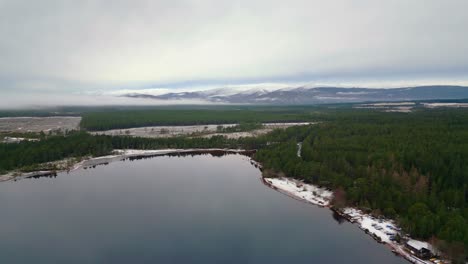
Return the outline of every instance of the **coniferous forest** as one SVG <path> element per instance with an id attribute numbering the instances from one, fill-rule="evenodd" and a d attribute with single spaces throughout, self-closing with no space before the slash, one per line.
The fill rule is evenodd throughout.
<path id="1" fill-rule="evenodd" d="M 266 135 L 255 138 L 228 139 L 221 136 L 209 138 L 195 138 L 181 137 L 152 139 L 118 136 L 91 135 L 83 131 L 47 136 L 41 134 L 42 140 L 35 142 L 23 142 L 16 144 L 0 144 L 0 173 L 30 165 L 72 157 L 108 155 L 113 149 L 208 148 L 234 148 L 257 149 L 255 159 L 262 163 L 264 171 L 271 175 L 282 174 L 342 192 L 343 204 L 358 207 L 373 214 L 387 216 L 398 220 L 403 228 L 414 237 L 436 241 L 443 251 L 468 252 L 468 210 L 467 206 L 468 164 L 468 111 L 461 109 L 440 109 L 436 110 L 419 110 L 412 113 L 387 113 L 372 111 L 338 111 L 314 125 L 289 128 L 285 130 L 276 130 Z M 297 155 L 298 143 L 302 143 L 301 156 Z"/>
<path id="2" fill-rule="evenodd" d="M 468 112 L 464 110 L 439 110 L 437 111 L 423 111 L 411 114 L 380 114 L 372 113 L 361 115 L 346 114 L 331 122 L 324 122 L 318 125 L 300 129 L 296 136 L 290 137 L 279 143 L 271 145 L 258 151 L 257 158 L 267 168 L 297 178 L 343 192 L 346 204 L 356 206 L 376 214 L 398 219 L 406 231 L 417 238 L 438 240 L 439 246 L 443 249 L 459 251 L 466 251 L 468 244 L 468 210 L 467 206 L 468 166 Z M 297 142 L 302 142 L 301 157 L 297 157 Z"/>

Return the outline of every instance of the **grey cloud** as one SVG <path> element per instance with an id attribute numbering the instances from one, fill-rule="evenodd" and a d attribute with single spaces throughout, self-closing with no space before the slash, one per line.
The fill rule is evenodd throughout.
<path id="1" fill-rule="evenodd" d="M 403 0 L 385 1 L 367 0 L 299 1 L 246 0 L 230 1 L 209 0 L 205 1 L 186 0 L 156 1 L 52 1 L 0 0 L 0 85 L 6 83 L 2 78 L 13 80 L 8 86 L 0 86 L 0 92 L 29 84 L 32 90 L 47 86 L 46 82 L 57 89 L 86 90 L 136 85 L 144 83 L 167 83 L 195 80 L 223 79 L 227 80 L 250 79 L 276 79 L 280 76 L 310 76 L 320 82 L 320 75 L 341 82 L 349 81 L 351 75 L 353 80 L 366 79 L 405 78 L 413 82 L 415 78 L 431 79 L 467 80 L 468 60 L 468 35 L 466 31 L 468 24 L 468 0 Z"/>

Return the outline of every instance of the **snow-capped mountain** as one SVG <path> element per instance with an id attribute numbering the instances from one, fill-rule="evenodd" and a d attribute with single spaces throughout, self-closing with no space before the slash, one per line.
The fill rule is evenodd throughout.
<path id="1" fill-rule="evenodd" d="M 352 102 L 375 101 L 427 100 L 442 99 L 464 99 L 468 98 L 468 87 L 464 86 L 447 86 L 440 85 L 436 86 L 426 86 L 395 88 L 353 88 L 331 87 L 289 87 L 269 89 L 264 87 L 260 88 L 239 89 L 231 88 L 223 88 L 199 91 L 168 93 L 157 95 L 138 93 L 125 94 L 124 96 L 134 98 L 148 98 L 171 101 L 182 101 L 199 100 L 214 103 L 253 104 L 310 104 L 331 103 Z"/>

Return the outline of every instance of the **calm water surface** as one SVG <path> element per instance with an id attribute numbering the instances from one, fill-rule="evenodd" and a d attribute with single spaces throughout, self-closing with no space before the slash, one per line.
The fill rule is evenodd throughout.
<path id="1" fill-rule="evenodd" d="M 375 242 L 355 226 L 345 222 L 339 223 L 333 219 L 331 211 L 292 199 L 267 187 L 260 182 L 260 171 L 250 164 L 247 157 L 236 155 L 217 157 L 202 155 L 191 157 L 159 157 L 145 160 L 117 162 L 91 169 L 59 174 L 56 178 L 29 179 L 0 183 L 0 263 L 336 263 L 407 263 L 402 259 L 395 256 L 384 246 Z"/>

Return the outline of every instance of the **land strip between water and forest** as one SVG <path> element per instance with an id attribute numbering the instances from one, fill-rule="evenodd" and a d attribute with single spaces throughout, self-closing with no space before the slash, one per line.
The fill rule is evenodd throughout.
<path id="1" fill-rule="evenodd" d="M 138 153 L 127 150 L 163 151 L 169 149 L 183 150 L 208 149 L 257 150 L 251 157 L 261 165 L 265 181 L 273 187 L 292 193 L 297 198 L 313 201 L 322 206 L 331 206 L 383 240 L 376 228 L 379 219 L 394 219 L 392 227 L 402 226 L 402 235 L 391 237 L 400 240 L 407 233 L 412 237 L 423 240 L 428 240 L 440 250 L 444 256 L 457 262 L 463 262 L 466 256 L 468 241 L 468 211 L 467 207 L 468 157 L 468 109 L 425 109 L 406 113 L 384 112 L 367 109 L 333 109 L 326 111 L 300 109 L 303 118 L 277 118 L 270 121 L 311 122 L 315 124 L 276 129 L 253 137 L 230 138 L 219 134 L 208 137 L 177 135 L 170 137 L 143 138 L 130 135 L 115 135 L 89 134 L 82 122 L 80 131 L 66 131 L 28 135 L 23 138 L 34 138 L 38 141 L 24 140 L 14 144 L 0 144 L 0 174 L 14 176 L 27 172 L 68 170 L 91 158 L 113 155 L 127 158 Z M 256 124 L 266 120 L 234 120 Z M 230 120 L 221 118 L 213 124 L 223 124 Z M 376 218 L 377 224 L 372 227 L 371 216 Z M 293 187 L 299 189 L 294 192 L 290 192 Z M 302 144 L 298 154 L 298 143 Z M 353 208 L 360 211 L 349 211 Z"/>

